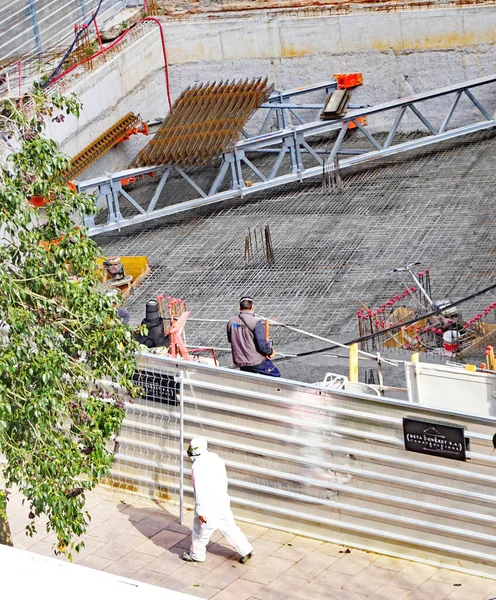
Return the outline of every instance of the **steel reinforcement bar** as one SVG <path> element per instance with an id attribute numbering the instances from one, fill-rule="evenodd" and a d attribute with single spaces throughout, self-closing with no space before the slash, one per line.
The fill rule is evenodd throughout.
<path id="1" fill-rule="evenodd" d="M 129 112 L 121 119 L 107 130 L 94 141 L 86 147 L 71 160 L 71 166 L 64 174 L 67 180 L 71 180 L 87 168 L 123 139 L 135 127 L 139 125 L 141 121 L 141 117 Z"/>
<path id="2" fill-rule="evenodd" d="M 344 117 L 336 121 L 314 121 L 239 141 L 232 152 L 224 152 L 217 176 L 207 189 L 203 178 L 195 179 L 195 174 L 188 174 L 180 166 L 148 167 L 128 170 L 77 183 L 79 191 L 98 190 L 97 206 L 107 206 L 107 220 L 106 224 L 96 224 L 92 218 L 85 218 L 90 236 L 178 213 L 237 197 L 241 197 L 304 179 L 325 175 L 382 157 L 386 157 L 495 127 L 496 123 L 494 108 L 489 107 L 496 82 L 496 74 L 482 78 L 401 99 L 351 111 Z M 158 208 L 157 204 L 172 172 L 187 182 L 198 194 L 197 198 Z M 121 185 L 122 180 L 147 174 L 158 171 L 156 188 L 147 205 L 137 202 Z M 409 130 L 412 130 L 412 117 L 418 123 L 420 135 L 413 139 L 395 138 L 410 118 Z M 120 208 L 120 197 L 128 201 L 137 213 L 123 215 Z M 381 118 L 381 135 L 366 125 L 367 120 Z M 368 148 L 363 149 L 356 146 L 357 131 Z M 256 162 L 260 154 L 264 155 L 264 168 Z M 475 91 L 484 93 L 484 102 L 476 98 Z M 355 142 L 348 144 L 352 128 Z"/>

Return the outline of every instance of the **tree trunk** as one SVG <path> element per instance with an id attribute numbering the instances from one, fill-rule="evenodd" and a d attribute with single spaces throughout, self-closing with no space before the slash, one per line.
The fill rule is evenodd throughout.
<path id="1" fill-rule="evenodd" d="M 0 516 L 0 544 L 9 546 L 13 546 L 13 542 L 9 524 L 7 517 L 5 519 Z"/>
<path id="2" fill-rule="evenodd" d="M 7 498 L 3 495 L 5 491 L 5 482 L 2 469 L 0 467 L 0 544 L 9 546 L 13 546 L 13 541 L 9 524 L 7 514 L 5 508 L 5 518 L 3 518 L 1 514 L 1 510 L 3 503 L 7 504 Z"/>

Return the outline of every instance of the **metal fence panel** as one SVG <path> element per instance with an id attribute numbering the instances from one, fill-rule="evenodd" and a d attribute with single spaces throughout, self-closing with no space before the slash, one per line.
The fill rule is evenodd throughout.
<path id="1" fill-rule="evenodd" d="M 74 35 L 74 24 L 86 21 L 97 8 L 100 0 L 0 0 L 0 19 L 9 25 L 0 33 L 0 61 L 15 56 L 22 56 L 51 48 L 57 46 L 69 45 Z M 98 15 L 98 22 L 103 23 L 124 8 L 123 0 L 103 0 Z"/>
<path id="2" fill-rule="evenodd" d="M 128 407 L 111 474 L 111 483 L 180 502 L 182 456 L 189 440 L 197 434 L 208 438 L 210 449 L 220 454 L 226 461 L 235 515 L 274 527 L 385 553 L 420 559 L 496 578 L 495 462 L 492 438 L 496 428 L 496 420 L 437 410 L 415 404 L 329 390 L 325 388 L 148 355 L 140 358 L 141 379 L 145 384 L 144 396 Z M 465 426 L 470 445 L 465 462 L 405 451 L 402 424 L 405 416 Z M 189 476 L 189 464 L 185 463 L 185 505 L 193 506 Z"/>

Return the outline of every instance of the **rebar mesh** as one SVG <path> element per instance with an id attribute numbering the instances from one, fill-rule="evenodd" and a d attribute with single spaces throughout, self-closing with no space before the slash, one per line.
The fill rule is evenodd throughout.
<path id="1" fill-rule="evenodd" d="M 256 298 L 256 312 L 325 336 L 346 340 L 356 337 L 356 312 L 361 299 L 368 305 L 381 305 L 403 282 L 400 275 L 386 273 L 398 265 L 419 261 L 431 271 L 436 283 L 435 297 L 455 300 L 493 283 L 496 270 L 494 259 L 494 234 L 496 226 L 494 154 L 494 133 L 481 133 L 431 148 L 376 161 L 342 174 L 343 184 L 341 191 L 323 190 L 321 180 L 309 180 L 280 189 L 151 223 L 100 236 L 96 239 L 109 254 L 147 254 L 153 273 L 127 302 L 134 322 L 142 319 L 146 301 L 158 293 L 179 296 L 186 300 L 193 317 L 213 317 L 225 320 L 236 311 L 238 298 L 247 292 Z M 244 241 L 249 228 L 270 225 L 275 263 L 244 264 Z M 211 323 L 189 323 L 186 328 L 188 343 L 226 347 L 224 325 Z M 305 340 L 283 329 L 271 329 L 276 347 L 290 351 L 322 346 L 321 342 Z M 297 361 L 289 361 L 281 366 L 283 376 L 295 376 L 307 381 L 319 379 L 306 361 L 300 370 Z M 463 306 L 464 317 L 468 319 L 492 299 L 484 297 Z M 225 356 L 223 364 L 230 364 L 230 356 Z"/>
<path id="2" fill-rule="evenodd" d="M 175 102 L 170 113 L 163 122 L 152 140 L 139 153 L 131 163 L 131 167 L 162 165 L 200 165 L 209 164 L 223 152 L 230 150 L 239 138 L 243 127 L 253 113 L 272 94 L 273 88 L 266 78 L 235 82 L 224 81 L 202 84 L 186 88 Z"/>

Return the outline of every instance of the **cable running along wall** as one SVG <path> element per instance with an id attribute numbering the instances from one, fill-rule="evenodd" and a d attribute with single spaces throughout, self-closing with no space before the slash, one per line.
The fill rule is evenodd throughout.
<path id="1" fill-rule="evenodd" d="M 8 23 L 9 27 L 4 29 L 0 34 L 0 63 L 17 56 L 25 56 L 59 46 L 67 45 L 74 38 L 74 24 L 87 21 L 99 5 L 99 0 L 17 0 L 9 1 L 3 0 L 0 4 L 0 18 L 3 23 Z M 103 0 L 99 13 L 99 22 L 104 22 L 119 12 L 124 6 L 123 0 Z"/>

